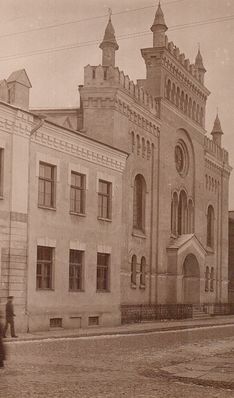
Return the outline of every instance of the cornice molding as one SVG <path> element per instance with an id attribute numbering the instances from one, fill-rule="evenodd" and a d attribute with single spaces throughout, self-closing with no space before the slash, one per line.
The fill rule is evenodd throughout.
<path id="1" fill-rule="evenodd" d="M 124 171 L 127 157 L 128 155 L 111 148 L 106 147 L 101 144 L 94 142 L 89 141 L 86 137 L 82 137 L 77 135 L 77 137 L 68 137 L 67 132 L 59 132 L 62 133 L 62 137 L 58 137 L 57 129 L 53 128 L 50 126 L 46 126 L 36 132 L 35 136 L 31 138 L 32 143 L 36 143 L 49 148 L 56 150 L 93 163 L 98 164 L 110 169 L 117 171 L 121 173 Z"/>
<path id="2" fill-rule="evenodd" d="M 232 170 L 232 167 L 225 163 L 218 160 L 208 152 L 205 149 L 205 159 L 206 167 L 208 167 L 208 168 L 212 167 L 215 169 L 220 171 L 221 172 L 226 172 L 229 176 Z"/>
<path id="3" fill-rule="evenodd" d="M 2 113 L 5 117 L 0 116 L 0 129 L 4 132 L 10 134 L 18 135 L 27 139 L 32 143 L 36 143 L 55 150 L 72 155 L 73 156 L 105 167 L 122 173 L 125 168 L 126 161 L 128 154 L 100 143 L 91 140 L 87 137 L 80 135 L 74 131 L 69 131 L 60 126 L 55 126 L 49 123 L 45 122 L 44 126 L 39 129 L 35 134 L 30 137 L 31 130 L 35 125 L 34 116 L 28 113 L 12 108 L 7 109 L 5 106 Z"/>

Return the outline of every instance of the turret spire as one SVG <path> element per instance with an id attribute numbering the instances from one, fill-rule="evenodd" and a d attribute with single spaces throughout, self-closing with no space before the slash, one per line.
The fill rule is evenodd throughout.
<path id="1" fill-rule="evenodd" d="M 211 133 L 213 137 L 213 141 L 218 145 L 221 146 L 221 138 L 223 134 L 223 132 L 221 126 L 220 120 L 218 114 L 218 110 L 217 112 L 216 119 L 215 119 L 213 128 Z"/>
<path id="2" fill-rule="evenodd" d="M 203 63 L 203 59 L 200 50 L 200 44 L 198 44 L 198 52 L 195 61 L 195 66 L 197 69 L 199 74 L 199 78 L 202 83 L 203 85 L 204 83 L 204 76 L 206 72 L 206 70 Z"/>
<path id="3" fill-rule="evenodd" d="M 151 28 L 151 30 L 153 33 L 153 46 L 156 47 L 161 47 L 165 45 L 165 33 L 167 30 L 168 29 L 166 24 L 165 21 L 163 11 L 162 12 L 160 1 L 159 1 L 157 10 L 155 16 L 153 24 Z"/>
<path id="4" fill-rule="evenodd" d="M 103 40 L 99 47 L 101 48 L 103 52 L 102 61 L 102 65 L 105 66 L 115 66 L 115 52 L 119 47 L 116 40 L 115 36 L 115 32 L 114 28 L 112 24 L 111 17 L 112 13 L 110 8 L 109 10 L 109 18 L 108 23 L 106 27 Z"/>

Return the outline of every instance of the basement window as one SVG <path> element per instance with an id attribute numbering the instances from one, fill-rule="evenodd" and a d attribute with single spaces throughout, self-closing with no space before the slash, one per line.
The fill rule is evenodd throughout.
<path id="1" fill-rule="evenodd" d="M 89 317 L 88 321 L 88 325 L 91 326 L 95 326 L 99 325 L 99 317 L 97 316 L 92 316 L 90 317 Z"/>
<path id="2" fill-rule="evenodd" d="M 62 318 L 51 318 L 50 321 L 50 327 L 53 328 L 61 328 L 62 326 Z"/>

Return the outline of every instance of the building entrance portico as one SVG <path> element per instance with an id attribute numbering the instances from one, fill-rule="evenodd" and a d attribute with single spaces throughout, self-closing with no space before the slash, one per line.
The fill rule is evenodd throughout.
<path id="1" fill-rule="evenodd" d="M 183 264 L 183 277 L 182 281 L 183 297 L 183 302 L 186 304 L 199 304 L 200 302 L 200 273 L 198 260 L 194 254 L 190 254 L 186 256 L 186 257 Z"/>

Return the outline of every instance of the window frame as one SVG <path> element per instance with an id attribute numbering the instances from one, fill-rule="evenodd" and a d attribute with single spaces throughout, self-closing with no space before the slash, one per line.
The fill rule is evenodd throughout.
<path id="1" fill-rule="evenodd" d="M 131 259 L 131 286 L 134 287 L 136 286 L 137 282 L 137 258 L 135 254 L 134 254 Z"/>
<path id="2" fill-rule="evenodd" d="M 215 214 L 214 207 L 211 205 L 209 205 L 207 211 L 207 232 L 206 241 L 207 247 L 211 249 L 212 250 L 214 250 L 215 242 Z"/>
<path id="3" fill-rule="evenodd" d="M 134 181 L 133 192 L 133 229 L 145 233 L 145 229 L 146 209 L 146 182 L 144 176 L 141 174 L 137 174 L 135 177 Z"/>
<path id="4" fill-rule="evenodd" d="M 47 246 L 42 246 L 38 245 L 37 248 L 37 256 L 36 277 L 36 289 L 37 291 L 46 290 L 53 290 L 53 282 L 54 262 L 54 248 Z M 50 253 L 50 259 L 46 259 L 40 258 L 39 260 L 39 249 L 46 249 L 51 252 Z M 49 285 L 48 287 L 44 286 L 46 285 L 45 279 L 46 281 L 46 266 L 49 266 L 50 270 L 49 275 Z M 39 274 L 39 269 L 38 271 L 39 265 L 41 267 L 41 271 Z M 41 279 L 41 283 L 38 282 L 39 276 Z"/>
<path id="5" fill-rule="evenodd" d="M 98 181 L 98 219 L 111 221 L 112 219 L 112 182 L 106 180 L 100 179 Z M 103 192 L 101 192 L 101 184 L 106 184 L 107 186 L 107 193 Z M 107 199 L 106 214 L 104 214 L 104 208 L 103 201 L 105 197 Z M 101 201 L 101 206 L 100 204 Z"/>
<path id="6" fill-rule="evenodd" d="M 96 291 L 99 293 L 106 292 L 110 292 L 110 253 L 104 253 L 98 252 L 97 255 L 97 263 L 96 282 Z M 99 260 L 101 256 L 104 257 L 105 255 L 105 264 L 100 264 Z M 99 273 L 102 273 L 101 277 L 100 278 Z"/>
<path id="7" fill-rule="evenodd" d="M 86 194 L 85 196 L 86 190 L 86 175 L 75 171 L 73 170 L 71 170 L 71 175 L 70 194 L 70 214 L 83 215 L 85 215 L 86 205 Z M 80 186 L 74 185 L 72 183 L 72 175 L 78 176 L 81 178 L 81 182 Z M 80 198 L 80 211 L 77 211 L 76 202 L 76 198 L 77 192 L 79 192 Z M 74 205 L 74 209 L 72 209 L 72 204 L 71 206 L 72 200 L 72 193 L 73 189 L 75 193 Z"/>
<path id="8" fill-rule="evenodd" d="M 84 282 L 83 279 L 83 275 L 84 269 L 83 271 L 84 265 L 84 251 L 73 249 L 69 249 L 69 292 L 77 292 L 84 291 L 84 285 L 83 287 Z M 74 275 L 71 279 L 71 267 L 74 269 L 78 269 L 78 272 L 80 276 L 79 278 L 78 278 L 80 286 L 76 288 L 74 287 L 71 288 L 71 284 L 70 283 L 72 279 L 73 283 L 73 287 L 75 285 L 76 275 Z M 71 260 L 71 256 L 72 252 L 77 252 L 81 255 L 81 259 L 80 262 L 72 262 Z"/>
<path id="9" fill-rule="evenodd" d="M 43 161 L 39 161 L 39 166 L 38 187 L 38 207 L 48 209 L 56 209 L 56 169 L 57 169 L 56 165 L 51 164 Z M 41 166 L 48 167 L 52 168 L 51 169 L 51 178 L 42 177 L 40 174 L 41 170 Z M 45 186 L 46 188 L 46 182 L 50 184 L 51 189 L 50 198 L 50 205 L 46 204 L 46 191 Z M 43 192 L 40 192 L 40 185 L 41 181 L 43 185 Z M 42 195 L 43 193 L 43 199 L 44 200 L 40 201 L 40 195 Z"/>

